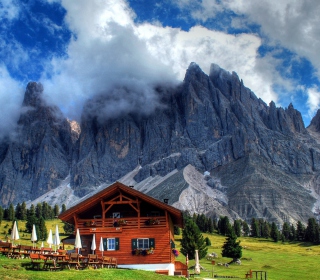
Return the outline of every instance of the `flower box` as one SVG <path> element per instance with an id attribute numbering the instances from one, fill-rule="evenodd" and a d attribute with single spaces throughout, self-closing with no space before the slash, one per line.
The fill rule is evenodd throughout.
<path id="1" fill-rule="evenodd" d="M 135 256 L 140 256 L 138 255 L 144 256 L 149 255 L 154 253 L 154 249 L 152 247 L 148 249 L 136 249 L 132 250 L 132 255 Z"/>
<path id="2" fill-rule="evenodd" d="M 123 219 L 118 219 L 120 220 L 115 220 L 113 224 L 115 228 L 116 227 L 122 226 L 127 224 L 127 221 Z"/>
<path id="3" fill-rule="evenodd" d="M 88 221 L 84 223 L 84 226 L 87 227 L 95 227 L 96 225 L 95 221 Z"/>
<path id="4" fill-rule="evenodd" d="M 145 224 L 148 225 L 156 225 L 160 224 L 160 221 L 157 219 L 151 218 L 147 220 L 146 220 Z"/>

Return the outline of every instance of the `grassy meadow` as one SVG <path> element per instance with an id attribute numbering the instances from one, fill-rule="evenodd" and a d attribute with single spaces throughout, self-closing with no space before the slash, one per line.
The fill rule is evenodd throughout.
<path id="1" fill-rule="evenodd" d="M 216 252 L 219 257 L 215 259 L 216 265 L 212 266 L 211 261 L 204 259 L 200 260 L 200 264 L 207 270 L 201 273 L 202 278 L 212 277 L 212 273 L 219 276 L 235 276 L 240 279 L 244 279 L 246 274 L 250 269 L 258 271 L 267 271 L 268 280 L 292 280 L 296 279 L 303 280 L 320 280 L 320 273 L 318 270 L 320 258 L 320 246 L 315 246 L 305 243 L 284 243 L 280 242 L 276 243 L 270 240 L 255 238 L 240 237 L 241 245 L 243 248 L 242 265 L 231 264 L 228 268 L 224 266 L 218 266 L 217 263 L 228 263 L 230 259 L 221 257 L 221 247 L 225 241 L 225 237 L 214 234 L 203 234 L 205 238 L 207 235 L 213 244 L 208 248 L 208 253 Z M 22 264 L 30 260 L 14 260 L 3 257 L 0 257 L 0 279 L 67 279 L 75 279 L 79 280 L 84 279 L 138 279 L 142 278 L 147 279 L 171 279 L 173 277 L 158 275 L 152 272 L 117 269 L 101 269 L 95 270 L 89 269 L 81 271 L 58 271 L 54 272 L 42 271 L 34 271 L 26 270 Z M 25 226 L 25 222 L 19 221 L 18 226 L 20 236 L 20 240 L 16 243 L 31 245 L 30 234 L 24 232 Z M 47 230 L 51 228 L 54 233 L 55 225 L 58 224 L 61 239 L 65 237 L 63 230 L 61 221 L 58 220 L 46 221 Z M 3 221 L 0 227 L 0 239 L 4 240 L 9 228 L 12 226 L 12 222 Z M 176 236 L 176 245 L 179 250 L 181 236 Z M 185 258 L 181 253 L 177 259 L 185 264 Z M 194 260 L 189 260 L 189 267 L 194 265 Z M 36 246 L 40 247 L 41 241 L 39 241 Z"/>

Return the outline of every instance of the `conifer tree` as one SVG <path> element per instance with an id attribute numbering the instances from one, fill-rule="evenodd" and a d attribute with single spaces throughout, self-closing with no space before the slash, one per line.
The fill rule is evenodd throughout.
<path id="1" fill-rule="evenodd" d="M 297 228 L 296 232 L 297 240 L 299 241 L 303 241 L 305 238 L 305 228 L 301 221 L 298 221 L 297 224 Z"/>
<path id="2" fill-rule="evenodd" d="M 260 237 L 259 223 L 258 222 L 255 218 L 252 218 L 251 223 L 251 237 Z"/>
<path id="3" fill-rule="evenodd" d="M 27 209 L 26 202 L 22 202 L 21 206 L 20 213 L 21 220 L 26 220 L 27 218 Z"/>
<path id="4" fill-rule="evenodd" d="M 207 249 L 205 241 L 198 227 L 195 222 L 191 219 L 187 219 L 185 222 L 185 227 L 182 232 L 181 247 L 181 253 L 186 256 L 188 254 L 189 259 L 194 259 L 195 255 L 195 250 L 198 250 L 199 257 L 200 259 L 206 256 L 207 252 Z"/>
<path id="5" fill-rule="evenodd" d="M 61 213 L 65 212 L 67 209 L 65 204 L 62 204 L 62 206 Z"/>
<path id="6" fill-rule="evenodd" d="M 38 221 L 38 227 L 39 233 L 38 240 L 46 240 L 48 236 L 47 229 L 45 223 L 45 221 L 43 217 L 41 217 Z"/>
<path id="7" fill-rule="evenodd" d="M 228 235 L 232 229 L 232 227 L 229 221 L 229 218 L 226 216 L 223 217 L 221 216 L 218 222 L 218 230 L 219 234 L 224 235 Z"/>
<path id="8" fill-rule="evenodd" d="M 240 241 L 237 241 L 237 237 L 235 234 L 233 230 L 231 230 L 226 240 L 226 241 L 222 247 L 223 248 L 222 252 L 222 256 L 225 257 L 232 258 L 234 262 L 242 257 L 242 246 L 240 246 Z"/>
<path id="9" fill-rule="evenodd" d="M 275 223 L 273 222 L 272 222 L 270 235 L 272 239 L 276 242 L 278 242 L 278 241 L 280 237 L 280 235 L 277 227 Z"/>
<path id="10" fill-rule="evenodd" d="M 13 221 L 15 220 L 15 212 L 14 207 L 12 203 L 10 203 L 8 211 L 8 220 Z"/>
<path id="11" fill-rule="evenodd" d="M 284 222 L 282 229 L 282 234 L 284 238 L 285 242 L 287 240 L 289 240 L 290 232 L 290 225 L 286 222 Z"/>
<path id="12" fill-rule="evenodd" d="M 296 234 L 296 230 L 293 224 L 290 226 L 290 231 L 289 240 L 291 241 L 295 241 L 297 238 Z"/>
<path id="13" fill-rule="evenodd" d="M 309 218 L 307 227 L 305 231 L 305 241 L 307 241 L 315 243 L 319 243 L 319 227 L 315 219 L 316 218 Z"/>
<path id="14" fill-rule="evenodd" d="M 1 226 L 4 216 L 4 210 L 0 205 L 0 224 Z"/>
<path id="15" fill-rule="evenodd" d="M 249 236 L 250 232 L 250 229 L 246 221 L 243 221 L 242 223 L 243 235 L 245 236 Z"/>
<path id="16" fill-rule="evenodd" d="M 266 238 L 270 238 L 270 226 L 268 222 L 266 221 L 265 220 L 262 227 L 262 231 L 261 233 L 262 237 Z"/>
<path id="17" fill-rule="evenodd" d="M 235 233 L 237 237 L 240 237 L 241 235 L 241 220 L 234 220 L 234 223 L 233 228 Z"/>
<path id="18" fill-rule="evenodd" d="M 55 218 L 58 217 L 59 213 L 60 215 L 60 210 L 58 205 L 56 204 L 55 204 L 54 208 L 53 212 L 54 210 L 54 216 Z"/>

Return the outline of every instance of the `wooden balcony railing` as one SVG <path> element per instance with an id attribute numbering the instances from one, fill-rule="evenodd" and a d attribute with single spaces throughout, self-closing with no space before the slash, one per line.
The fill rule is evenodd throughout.
<path id="1" fill-rule="evenodd" d="M 95 229 L 98 230 L 104 228 L 109 228 L 111 232 L 113 228 L 116 231 L 117 230 L 125 228 L 138 228 L 140 225 L 140 228 L 155 227 L 166 227 L 166 216 L 160 216 L 158 217 L 140 217 L 140 219 L 137 217 L 125 218 L 116 219 L 110 218 L 106 218 L 103 222 L 103 219 L 78 219 L 76 227 L 80 228 L 84 234 L 86 231 L 91 232 Z"/>

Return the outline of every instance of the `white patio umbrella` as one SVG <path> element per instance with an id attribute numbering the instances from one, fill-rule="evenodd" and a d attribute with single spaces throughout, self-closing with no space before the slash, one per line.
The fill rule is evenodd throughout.
<path id="1" fill-rule="evenodd" d="M 95 234 L 93 234 L 92 245 L 91 243 L 91 248 L 93 255 L 95 253 L 96 247 Z"/>
<path id="2" fill-rule="evenodd" d="M 33 227 L 31 236 L 31 240 L 33 243 L 33 249 L 35 247 L 34 242 L 38 241 L 37 240 L 37 237 L 35 224 L 33 224 Z"/>
<path id="3" fill-rule="evenodd" d="M 198 250 L 195 250 L 195 272 L 194 270 L 195 274 L 200 274 L 200 266 L 199 259 Z"/>
<path id="4" fill-rule="evenodd" d="M 80 236 L 79 229 L 77 229 L 75 241 L 75 248 L 78 249 L 77 251 L 79 254 L 79 249 L 83 248 L 82 247 L 81 240 Z"/>
<path id="5" fill-rule="evenodd" d="M 103 244 L 103 240 L 101 236 L 100 242 L 99 249 L 102 253 L 102 257 L 103 256 L 104 248 Z"/>
<path id="6" fill-rule="evenodd" d="M 50 228 L 49 235 L 47 240 L 47 244 L 48 243 L 50 248 L 51 248 L 53 243 L 52 231 Z"/>
<path id="7" fill-rule="evenodd" d="M 44 247 L 44 243 L 42 241 L 41 245 L 41 249 L 45 248 Z"/>
<path id="8" fill-rule="evenodd" d="M 57 245 L 58 247 L 60 243 L 59 232 L 58 225 L 56 225 L 55 233 L 53 243 L 55 246 L 55 253 L 56 251 Z"/>
<path id="9" fill-rule="evenodd" d="M 15 220 L 11 233 L 11 240 L 18 240 L 19 238 L 19 234 L 16 221 Z"/>

